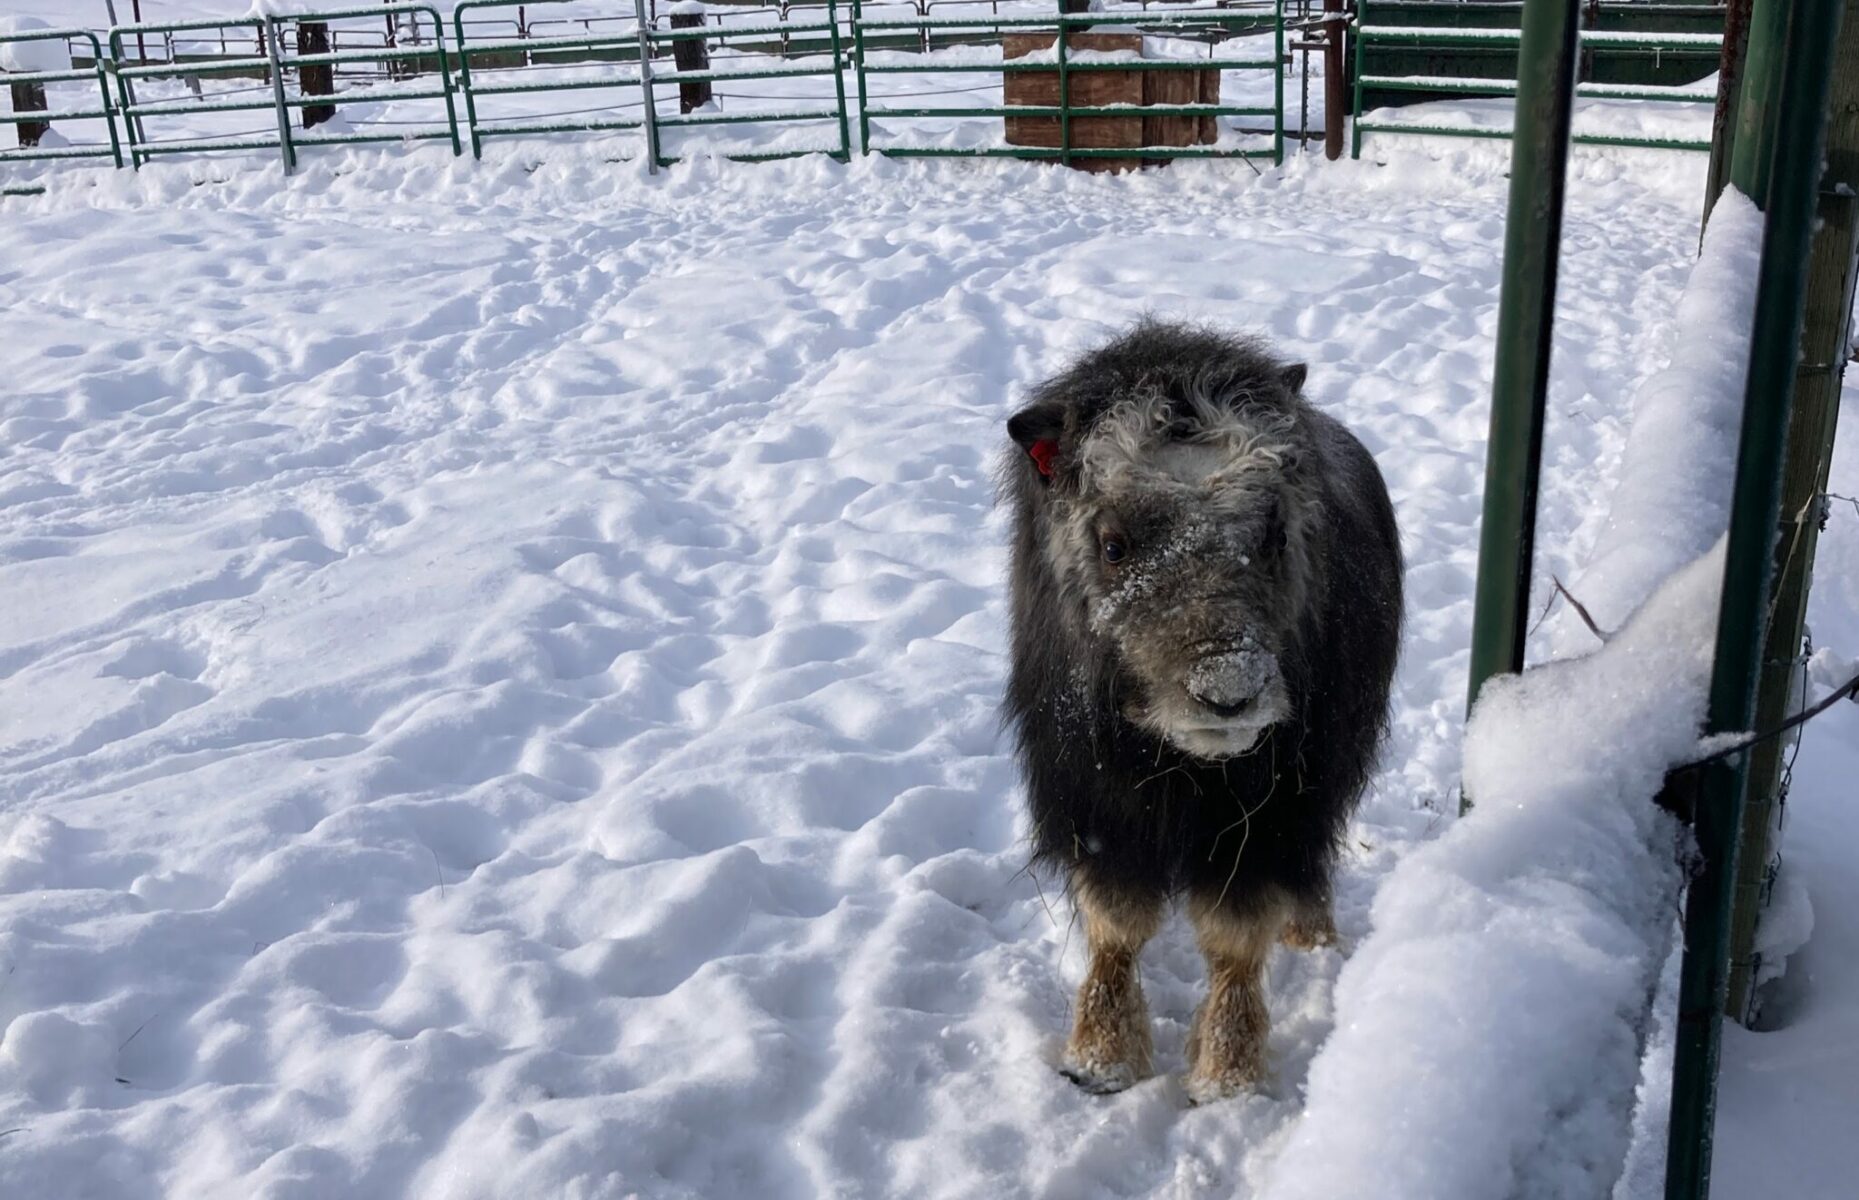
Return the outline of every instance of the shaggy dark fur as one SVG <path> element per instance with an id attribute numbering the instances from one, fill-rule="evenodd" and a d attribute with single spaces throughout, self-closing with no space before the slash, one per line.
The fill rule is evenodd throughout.
<path id="1" fill-rule="evenodd" d="M 1074 893 L 1090 892 L 1097 910 L 1143 910 L 1185 891 L 1193 909 L 1249 927 L 1327 920 L 1333 862 L 1383 736 L 1402 619 L 1402 560 L 1392 506 L 1374 460 L 1353 434 L 1300 398 L 1304 369 L 1277 360 L 1262 343 L 1195 327 L 1146 321 L 1040 386 L 1008 424 L 1014 442 L 1003 463 L 1004 496 L 1012 511 L 1012 666 L 1005 707 L 1027 783 L 1037 859 L 1065 872 Z M 1270 624 L 1289 710 L 1245 752 L 1232 757 L 1197 758 L 1126 715 L 1144 704 L 1142 672 L 1131 668 L 1119 636 L 1107 636 L 1092 571 L 1111 572 L 1129 567 L 1069 561 L 1082 522 L 1141 518 L 1092 510 L 1085 444 L 1106 415 L 1144 399 L 1173 417 L 1170 436 L 1192 441 L 1210 403 L 1271 434 L 1282 453 L 1260 484 L 1265 526 L 1233 530 L 1228 546 L 1259 547 L 1243 556 L 1252 612 Z M 1217 628 L 1219 587 L 1205 582 L 1240 568 L 1224 560 L 1168 566 L 1161 587 L 1208 590 L 1217 598 L 1182 617 L 1182 605 L 1156 607 L 1159 637 L 1180 642 L 1235 635 Z M 1029 452 L 1041 441 L 1057 444 L 1047 477 Z"/>

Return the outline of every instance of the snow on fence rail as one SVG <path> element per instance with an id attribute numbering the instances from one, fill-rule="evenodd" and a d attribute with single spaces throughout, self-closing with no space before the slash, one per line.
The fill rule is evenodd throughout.
<path id="1" fill-rule="evenodd" d="M 257 6 L 244 16 L 118 25 L 103 38 L 73 29 L 44 33 L 45 40 L 87 37 L 91 66 L 59 77 L 94 81 L 102 102 L 50 114 L 88 123 L 98 137 L 60 157 L 107 156 L 136 169 L 160 155 L 273 149 L 290 172 L 302 147 L 439 140 L 480 157 L 487 138 L 524 134 L 637 132 L 653 165 L 672 162 L 700 136 L 711 151 L 749 160 L 818 152 L 849 159 L 853 119 L 868 133 L 872 116 L 911 115 L 906 140 L 876 147 L 861 136 L 861 152 L 903 153 L 957 139 L 965 152 L 1072 161 L 1098 152 L 1066 142 L 1054 149 L 1008 144 L 1002 120 L 1017 104 L 976 108 L 976 93 L 1000 89 L 1007 73 L 1035 67 L 1002 60 L 1009 31 L 1117 24 L 1160 48 L 1171 66 L 1204 63 L 1207 72 L 1271 71 L 1269 103 L 1202 100 L 1190 115 L 1210 122 L 1263 114 L 1271 117 L 1271 150 L 1241 142 L 1253 132 L 1228 129 L 1215 146 L 1143 146 L 1143 159 L 1282 155 L 1283 101 L 1280 56 L 1237 59 L 1218 50 L 1229 38 L 1261 33 L 1284 37 L 1281 0 L 1249 0 L 1239 6 L 1172 5 L 1151 14 L 1144 3 L 1091 15 L 1028 14 L 1018 0 L 919 0 L 906 4 L 835 0 L 754 8 L 698 29 L 660 29 L 642 0 L 614 0 L 612 13 L 590 14 L 584 0 L 459 0 L 446 17 L 431 3 L 334 8 Z M 661 88 L 751 82 L 760 88 L 716 89 L 723 103 L 671 114 Z M 1059 123 L 1102 114 L 1063 83 L 1072 71 L 1086 77 L 1091 64 L 1059 62 Z M 868 86 L 867 73 L 905 84 L 905 56 L 938 75 L 935 89 L 914 92 Z M 715 52 L 719 61 L 655 70 L 653 61 L 693 43 Z M 903 110 L 883 106 L 904 95 L 939 97 Z M 575 5 L 573 19 L 539 17 L 557 3 Z M 562 108 L 563 94 L 590 92 L 583 102 Z M 321 87 L 306 88 L 306 68 L 322 76 Z M 859 79 L 856 101 L 849 101 L 848 72 Z M 0 160 L 52 156 L 0 152 Z"/>
<path id="2" fill-rule="evenodd" d="M 1373 902 L 1372 932 L 1343 969 L 1335 991 L 1335 1032 L 1310 1067 L 1307 1111 L 1274 1170 L 1273 1200 L 1374 1196 L 1389 1200 L 1485 1200 L 1493 1196 L 1590 1197 L 1610 1194 L 1632 1150 L 1637 1176 L 1652 1178 L 1645 1159 L 1663 1154 L 1663 1113 L 1633 1113 L 1650 1033 L 1653 995 L 1675 936 L 1689 835 L 1653 801 L 1669 769 L 1696 756 L 1711 673 L 1722 554 L 1762 235 L 1762 214 L 1730 190 L 1718 202 L 1678 312 L 1671 364 L 1640 387 L 1607 529 L 1575 591 L 1620 624 L 1601 648 L 1488 683 L 1470 717 L 1465 742 L 1465 786 L 1479 801 L 1469 814 L 1397 865 Z M 1641 1092 L 1641 1105 L 1660 1103 L 1655 1087 Z"/>

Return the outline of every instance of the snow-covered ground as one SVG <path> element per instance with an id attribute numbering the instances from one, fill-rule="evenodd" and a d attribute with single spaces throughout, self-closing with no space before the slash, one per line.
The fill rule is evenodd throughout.
<path id="1" fill-rule="evenodd" d="M 615 157 L 624 137 L 492 143 L 482 164 L 434 151 L 319 151 L 288 184 L 265 156 L 165 163 L 140 173 L 44 169 L 45 197 L 0 201 L 0 780 L 0 1196 L 359 1197 L 1163 1196 L 1321 1194 L 1279 1170 L 1335 1016 L 1334 985 L 1389 872 L 1452 820 L 1506 186 L 1501 145 L 1424 145 L 1391 164 L 1193 165 L 1115 180 L 1009 163 L 688 163 L 654 179 Z M 1054 1073 L 1083 953 L 1064 898 L 1025 867 L 1016 782 L 996 725 L 1005 611 L 990 469 L 1023 387 L 1144 310 L 1256 328 L 1312 364 L 1310 395 L 1364 436 L 1394 491 L 1408 553 L 1409 628 L 1389 749 L 1355 827 L 1339 898 L 1342 949 L 1272 959 L 1273 1083 L 1252 1097 L 1192 1110 L 1174 1078 L 1203 969 L 1184 928 L 1171 927 L 1143 958 L 1163 1075 L 1112 1098 L 1083 1096 Z M 1537 577 L 1572 579 L 1602 545 L 1635 394 L 1674 349 L 1674 312 L 1696 248 L 1702 156 L 1583 150 L 1570 194 Z M 1782 1031 L 1728 1038 L 1719 1195 L 1749 1196 L 1784 1163 L 1805 1195 L 1835 1195 L 1849 1177 L 1859 930 L 1845 866 L 1859 859 L 1859 824 L 1841 803 L 1859 716 L 1839 712 L 1808 731 L 1785 851 L 1815 909 L 1815 932 L 1769 1010 Z M 1850 657 L 1859 643 L 1859 509 L 1829 526 L 1814 613 L 1816 641 Z M 1621 1153 L 1629 1111 L 1606 1110 L 1525 1166 L 1542 1195 L 1584 1154 Z M 1449 1111 L 1406 1112 L 1415 1135 L 1451 1142 Z M 1851 420 L 1833 490 L 1859 496 Z"/>

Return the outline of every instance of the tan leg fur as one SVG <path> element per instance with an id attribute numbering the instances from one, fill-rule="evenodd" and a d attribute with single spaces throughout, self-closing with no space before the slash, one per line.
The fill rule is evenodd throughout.
<path id="1" fill-rule="evenodd" d="M 1288 913 L 1277 909 L 1260 917 L 1243 919 L 1204 903 L 1191 900 L 1189 910 L 1208 969 L 1209 992 L 1197 1013 L 1188 1043 L 1189 1072 L 1185 1083 L 1191 1100 L 1200 1104 L 1230 1096 L 1258 1084 L 1266 1075 L 1265 1053 L 1270 1019 L 1264 1000 L 1263 971 L 1266 956 L 1279 935 Z"/>
<path id="2" fill-rule="evenodd" d="M 1279 940 L 1287 946 L 1299 950 L 1310 950 L 1335 945 L 1339 940 L 1331 904 L 1326 900 L 1309 908 L 1296 911 L 1284 924 Z"/>
<path id="3" fill-rule="evenodd" d="M 1074 883 L 1075 901 L 1083 917 L 1090 958 L 1088 970 L 1077 996 L 1073 1028 L 1063 1063 L 1064 1073 L 1085 1090 L 1102 1093 L 1124 1090 L 1151 1072 L 1152 1041 L 1137 959 L 1142 947 L 1158 930 L 1165 910 L 1160 902 L 1107 897 L 1080 880 Z"/>

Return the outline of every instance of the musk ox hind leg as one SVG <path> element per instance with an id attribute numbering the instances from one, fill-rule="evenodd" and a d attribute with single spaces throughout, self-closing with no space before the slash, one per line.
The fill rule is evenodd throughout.
<path id="1" fill-rule="evenodd" d="M 1092 885 L 1080 872 L 1074 872 L 1070 889 L 1084 922 L 1089 958 L 1087 973 L 1077 995 L 1073 1025 L 1061 1071 L 1084 1090 L 1100 1094 L 1122 1091 L 1150 1073 L 1152 1041 L 1138 965 L 1140 951 L 1159 929 L 1165 910 L 1163 897 L 1105 890 Z"/>
<path id="2" fill-rule="evenodd" d="M 1266 904 L 1242 913 L 1220 905 L 1218 898 L 1193 894 L 1187 905 L 1207 967 L 1208 992 L 1197 1012 L 1189 1037 L 1186 1088 L 1193 1103 L 1206 1103 L 1233 1095 L 1261 1082 L 1266 1076 L 1265 1053 L 1270 1020 L 1264 999 L 1264 964 L 1291 911 L 1288 906 Z"/>

